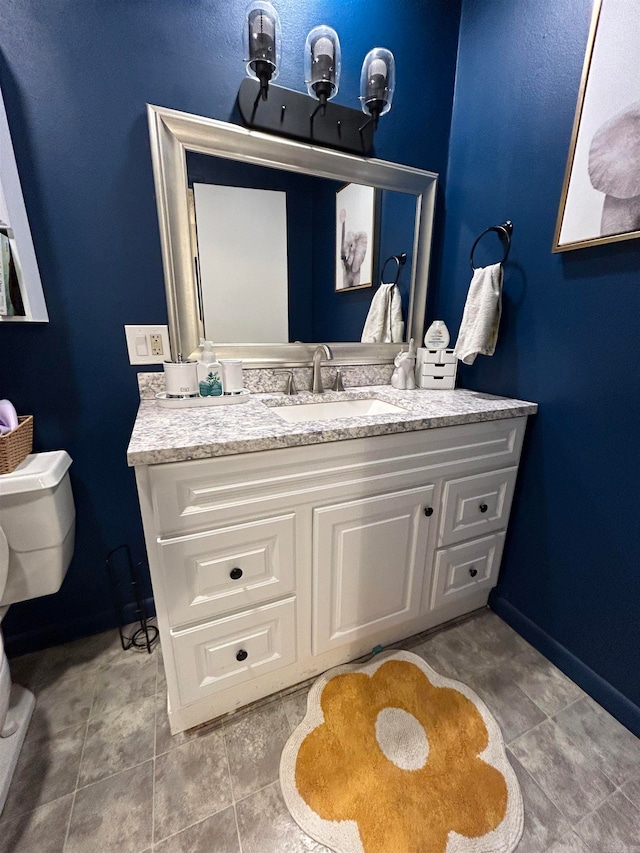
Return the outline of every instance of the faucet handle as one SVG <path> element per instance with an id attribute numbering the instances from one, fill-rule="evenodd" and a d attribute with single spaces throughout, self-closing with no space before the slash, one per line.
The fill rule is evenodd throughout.
<path id="1" fill-rule="evenodd" d="M 338 392 L 346 390 L 345 389 L 343 382 L 342 376 L 342 372 L 341 368 L 337 368 L 334 383 L 331 390 Z"/>
<path id="2" fill-rule="evenodd" d="M 295 385 L 294 378 L 292 370 L 288 369 L 289 370 L 276 370 L 275 373 L 287 376 L 287 380 L 284 393 L 287 395 L 295 395 L 298 393 Z"/>

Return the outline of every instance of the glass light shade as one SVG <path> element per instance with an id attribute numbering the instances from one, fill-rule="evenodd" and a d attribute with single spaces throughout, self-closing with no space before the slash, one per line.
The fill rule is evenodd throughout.
<path id="1" fill-rule="evenodd" d="M 247 7 L 244 30 L 244 52 L 247 72 L 249 76 L 259 78 L 261 82 L 276 79 L 279 71 L 281 52 L 281 31 L 279 15 L 273 6 L 265 0 L 256 0 Z"/>
<path id="2" fill-rule="evenodd" d="M 341 67 L 341 50 L 337 32 L 324 24 L 312 29 L 308 34 L 305 45 L 305 81 L 310 95 L 324 102 L 333 98 L 338 92 Z"/>
<path id="3" fill-rule="evenodd" d="M 388 112 L 391 108 L 395 85 L 395 60 L 392 52 L 384 48 L 373 48 L 366 56 L 362 65 L 360 85 L 360 99 L 363 112 L 370 114 L 376 118 Z"/>

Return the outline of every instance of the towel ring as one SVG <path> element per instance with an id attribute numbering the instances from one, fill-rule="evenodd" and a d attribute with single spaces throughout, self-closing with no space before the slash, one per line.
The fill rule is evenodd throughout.
<path id="1" fill-rule="evenodd" d="M 397 265 L 396 278 L 395 276 L 394 284 L 398 285 L 397 284 L 399 278 L 400 272 L 401 267 L 405 265 L 407 260 L 407 253 L 402 253 L 398 255 L 389 256 L 385 261 L 383 265 L 382 270 L 380 277 L 381 284 L 384 282 L 384 271 L 388 262 L 391 261 L 396 261 Z"/>
<path id="2" fill-rule="evenodd" d="M 476 239 L 471 249 L 469 260 L 471 269 L 475 271 L 473 260 L 474 250 L 481 239 L 488 233 L 492 231 L 497 233 L 504 247 L 504 254 L 500 263 L 505 263 L 508 258 L 511 246 L 511 237 L 513 230 L 513 224 L 509 219 L 500 225 L 491 226 L 485 229 Z"/>

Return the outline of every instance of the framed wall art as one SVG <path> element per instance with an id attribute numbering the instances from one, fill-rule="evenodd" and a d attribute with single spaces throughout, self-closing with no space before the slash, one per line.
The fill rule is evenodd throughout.
<path id="1" fill-rule="evenodd" d="M 556 252 L 640 237 L 640 62 L 640 17 L 636 0 L 595 0 L 564 182 L 552 250 Z"/>
<path id="2" fill-rule="evenodd" d="M 370 186 L 348 183 L 336 192 L 336 235 L 335 288 L 337 292 L 372 286 L 376 221 L 376 189 Z"/>

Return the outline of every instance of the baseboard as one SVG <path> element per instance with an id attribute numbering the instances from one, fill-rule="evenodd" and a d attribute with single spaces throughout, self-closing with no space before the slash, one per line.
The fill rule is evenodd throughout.
<path id="1" fill-rule="evenodd" d="M 510 603 L 494 591 L 489 603 L 492 610 L 562 671 L 611 714 L 638 737 L 640 737 L 640 708 L 604 679 Z"/>
<path id="2" fill-rule="evenodd" d="M 9 658 L 41 650 L 53 646 L 79 639 L 118 627 L 118 620 L 116 614 L 112 608 L 97 614 L 80 617 L 71 621 L 45 626 L 40 626 L 12 636 L 4 636 L 5 649 Z M 126 606 L 123 615 L 124 624 L 136 621 L 136 608 L 134 603 Z M 149 617 L 155 615 L 155 607 L 153 597 L 144 599 L 144 606 Z"/>

